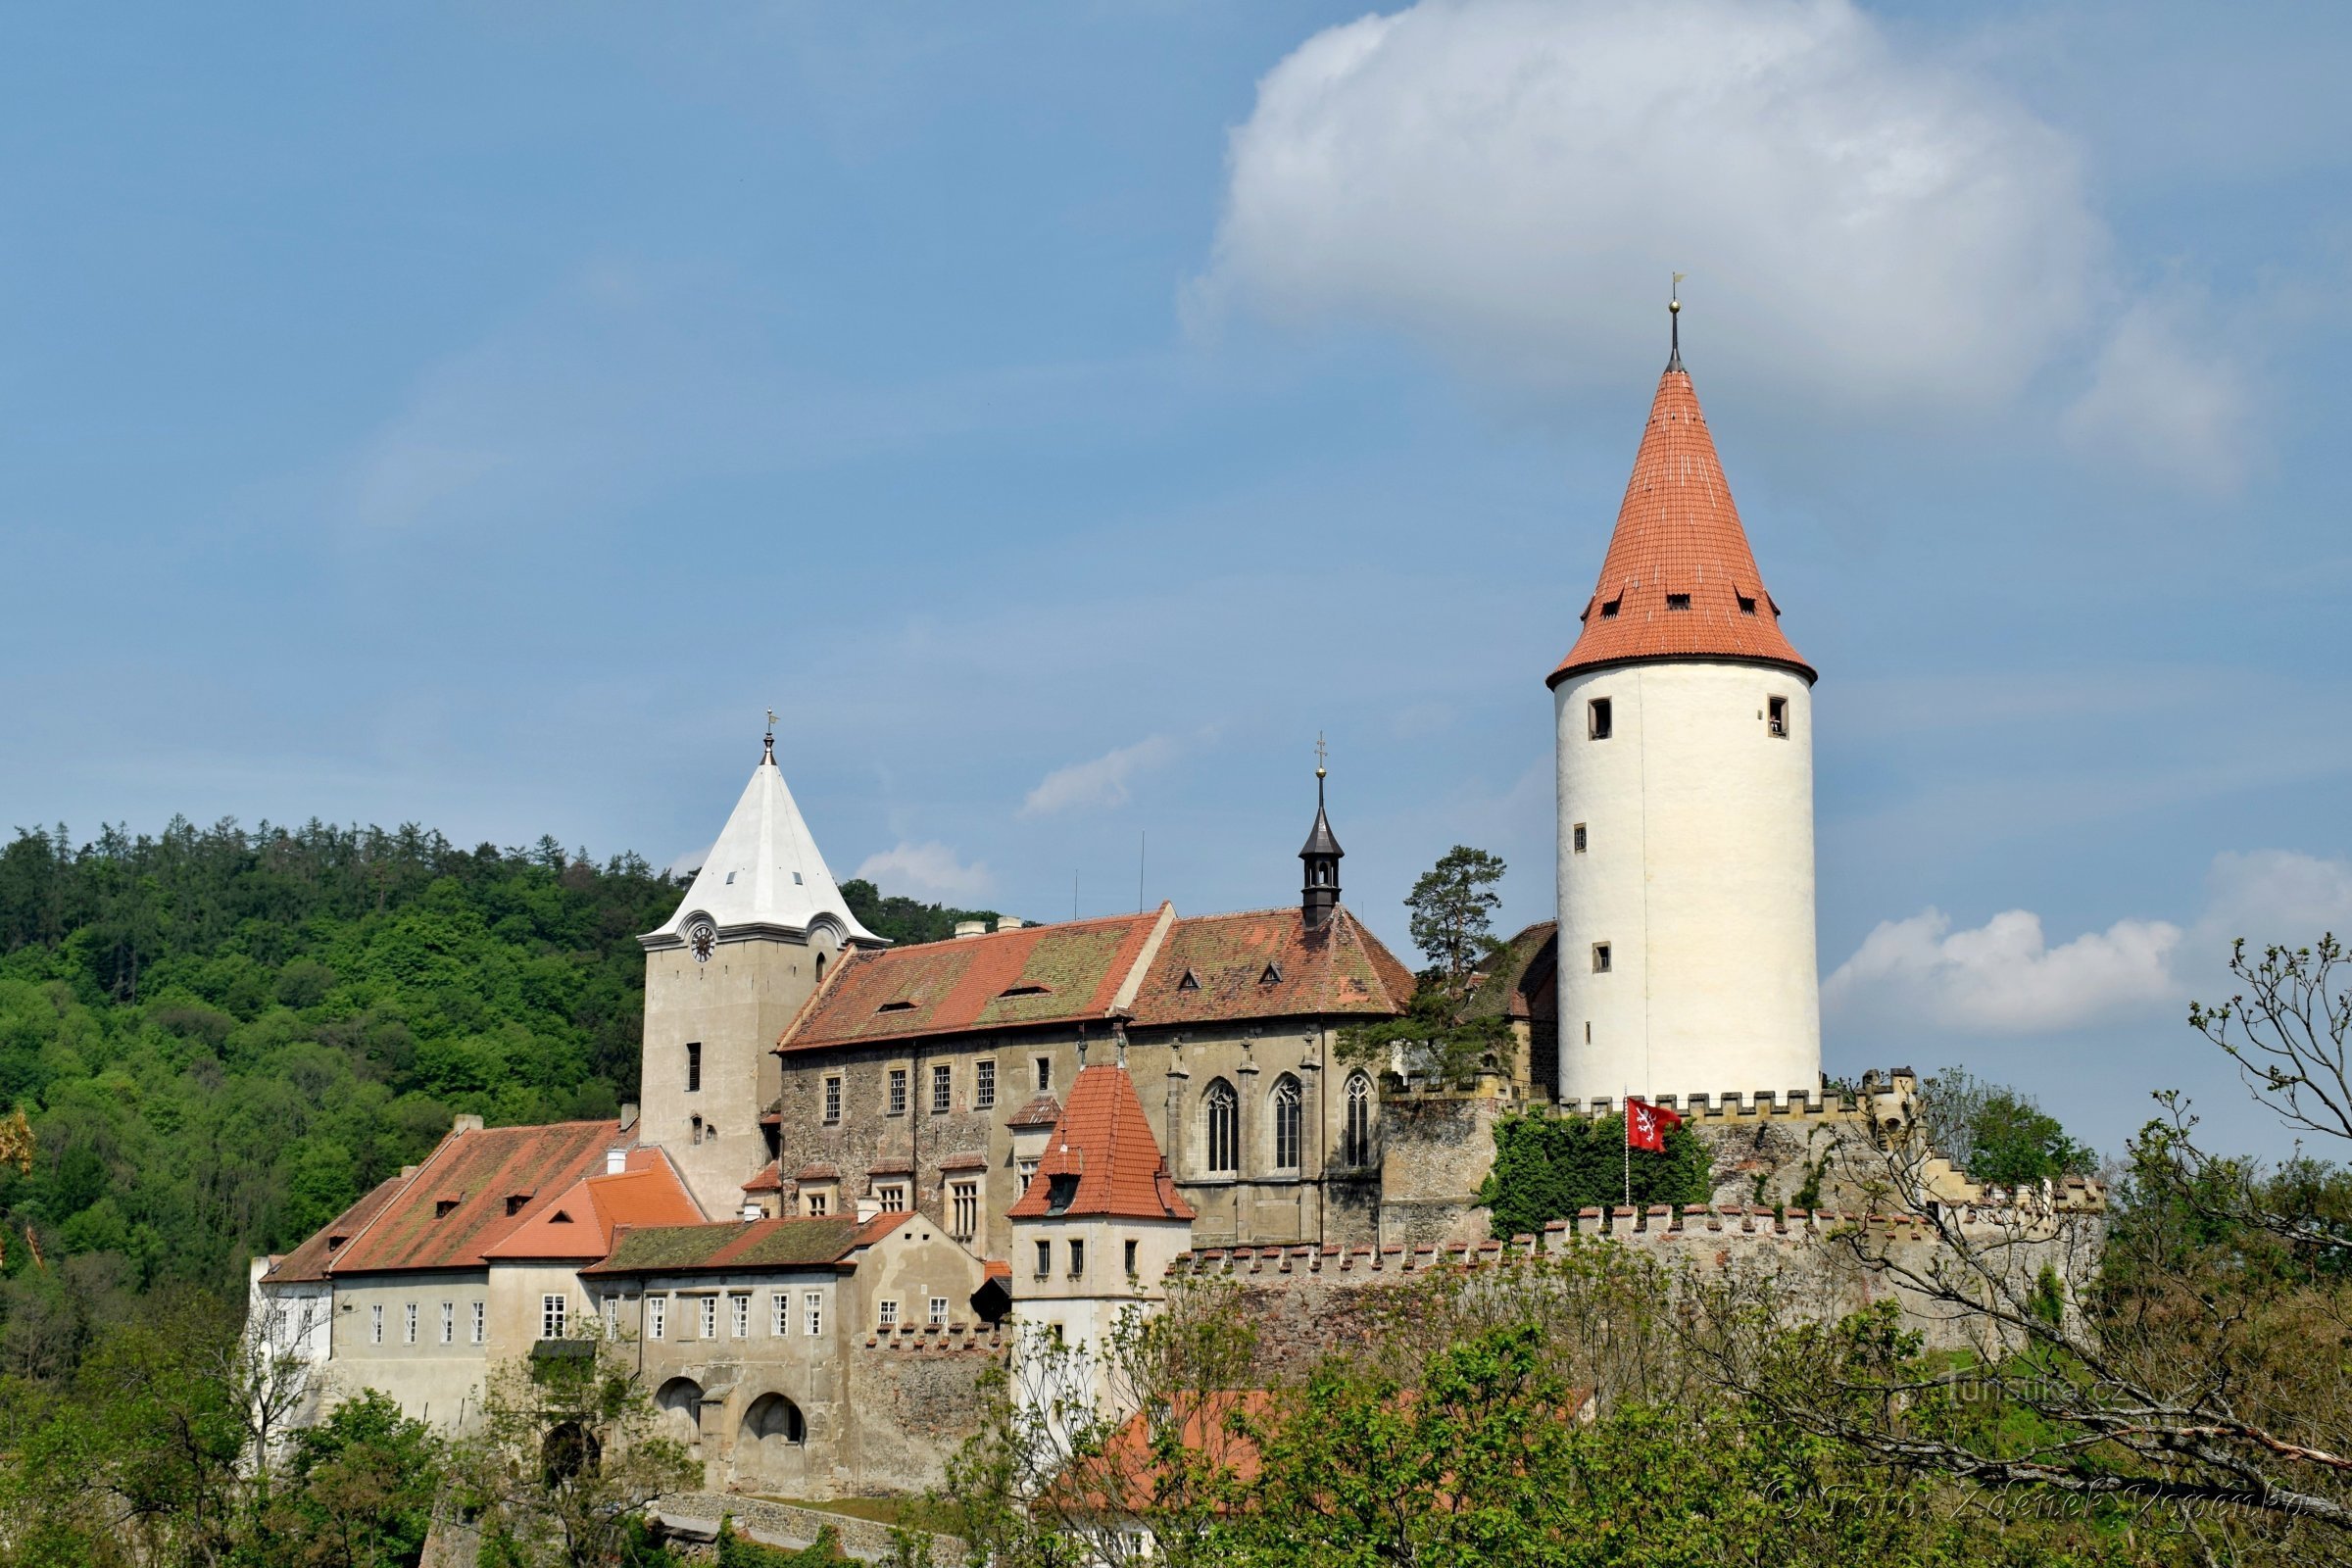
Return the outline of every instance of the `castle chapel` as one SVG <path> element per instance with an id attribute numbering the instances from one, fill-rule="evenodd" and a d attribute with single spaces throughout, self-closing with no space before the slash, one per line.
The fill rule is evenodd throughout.
<path id="1" fill-rule="evenodd" d="M 894 948 L 859 925 L 767 746 L 672 918 L 647 935 L 641 1103 L 612 1121 L 493 1130 L 464 1116 L 435 1150 L 287 1255 L 255 1263 L 257 1319 L 314 1366 L 319 1401 L 371 1386 L 450 1428 L 478 1412 L 490 1364 L 595 1332 L 626 1340 L 678 1436 L 703 1453 L 712 1484 L 810 1495 L 921 1488 L 953 1450 L 975 1361 L 1001 1353 L 1007 1318 L 1087 1334 L 1123 1303 L 1152 1299 L 1178 1255 L 1237 1249 L 1380 1250 L 1484 1238 L 1478 1193 L 1496 1116 L 1540 1102 L 1605 1111 L 1631 1092 L 1701 1119 L 1822 1112 L 1814 918 L 1809 667 L 1781 630 L 1681 356 L 1678 343 L 1656 389 L 1607 551 L 1567 657 L 1549 675 L 1558 779 L 1558 920 L 1523 932 L 1490 969 L 1473 1004 L 1509 1017 L 1519 1045 L 1468 1093 L 1344 1060 L 1342 1031 L 1405 1010 L 1415 976 L 1341 901 L 1343 849 L 1324 808 L 1322 769 L 1296 897 L 1250 911 L 1188 915 L 1170 906 L 1109 918 L 960 928 L 955 940 Z"/>

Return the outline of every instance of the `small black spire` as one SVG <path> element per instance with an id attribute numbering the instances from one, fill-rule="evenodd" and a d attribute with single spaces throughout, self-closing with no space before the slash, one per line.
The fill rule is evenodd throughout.
<path id="1" fill-rule="evenodd" d="M 1301 907 L 1306 925 L 1311 929 L 1326 924 L 1340 898 L 1339 863 L 1345 853 L 1333 833 L 1326 814 L 1324 746 L 1318 737 L 1317 812 L 1312 828 L 1299 856 L 1304 865 Z"/>
<path id="2" fill-rule="evenodd" d="M 1686 274 L 1676 272 L 1673 278 L 1673 285 L 1670 289 L 1670 359 L 1666 368 L 1668 372 L 1680 371 L 1684 369 L 1679 351 L 1679 283 Z"/>

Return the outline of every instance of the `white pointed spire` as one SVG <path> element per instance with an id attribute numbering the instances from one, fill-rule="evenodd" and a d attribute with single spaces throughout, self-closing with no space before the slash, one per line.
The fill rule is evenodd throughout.
<path id="1" fill-rule="evenodd" d="M 772 730 L 760 763 L 675 913 L 662 927 L 641 939 L 649 947 L 685 941 L 689 926 L 707 917 L 722 937 L 741 929 L 766 927 L 804 934 L 819 923 L 834 924 L 843 943 L 883 944 L 852 914 L 774 760 Z"/>

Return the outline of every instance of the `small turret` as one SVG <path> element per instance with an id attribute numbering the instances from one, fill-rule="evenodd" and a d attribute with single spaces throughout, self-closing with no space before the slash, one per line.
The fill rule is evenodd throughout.
<path id="1" fill-rule="evenodd" d="M 1316 774 L 1318 798 L 1317 812 L 1311 831 L 1299 855 L 1304 866 L 1301 907 L 1306 928 L 1315 930 L 1326 924 L 1340 901 L 1339 861 L 1345 854 L 1331 828 L 1325 810 L 1324 786 L 1327 770 L 1323 764 L 1324 747 L 1319 737 Z"/>

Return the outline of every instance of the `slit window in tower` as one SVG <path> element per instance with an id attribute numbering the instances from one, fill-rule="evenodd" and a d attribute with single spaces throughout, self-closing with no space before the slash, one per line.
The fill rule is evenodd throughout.
<path id="1" fill-rule="evenodd" d="M 1052 1063 L 1050 1057 L 1041 1055 L 1034 1058 L 1036 1094 L 1045 1094 L 1052 1091 Z"/>
<path id="2" fill-rule="evenodd" d="M 1573 825 L 1572 832 L 1573 853 L 1582 855 L 1588 851 L 1588 833 L 1587 824 L 1580 822 Z"/>
<path id="3" fill-rule="evenodd" d="M 1787 698 L 1775 696 L 1768 698 L 1767 710 L 1768 733 L 1775 738 L 1788 738 L 1788 733 Z"/>
<path id="4" fill-rule="evenodd" d="M 1612 965 L 1611 946 L 1607 943 L 1594 943 L 1592 949 L 1592 968 L 1593 973 L 1606 973 L 1611 971 Z"/>
<path id="5" fill-rule="evenodd" d="M 702 1047 L 700 1043 L 689 1043 L 686 1047 L 686 1092 L 700 1092 L 702 1077 Z"/>
<path id="6" fill-rule="evenodd" d="M 1675 612 L 1686 612 L 1691 609 L 1691 594 L 1686 592 L 1682 593 L 1670 593 L 1666 595 L 1666 609 Z"/>
<path id="7" fill-rule="evenodd" d="M 1597 698 L 1590 701 L 1588 706 L 1590 738 L 1595 740 L 1609 739 L 1612 734 L 1612 700 L 1605 698 Z"/>

